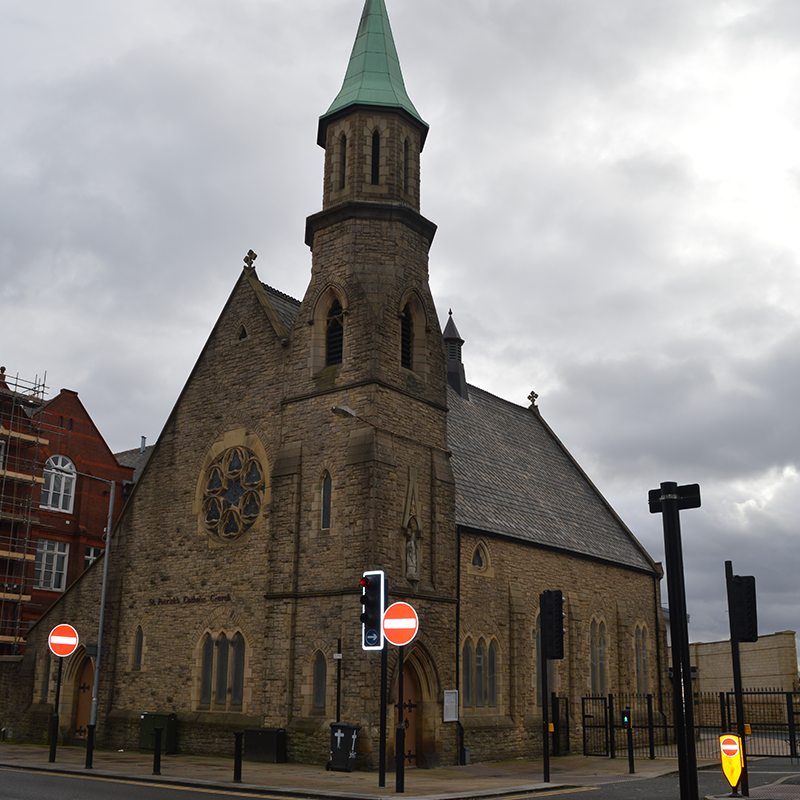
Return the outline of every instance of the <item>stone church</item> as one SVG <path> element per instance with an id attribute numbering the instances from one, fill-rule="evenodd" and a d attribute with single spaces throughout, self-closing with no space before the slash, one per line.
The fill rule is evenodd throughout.
<path id="1" fill-rule="evenodd" d="M 549 684 L 568 706 L 574 750 L 580 747 L 581 697 L 596 694 L 657 691 L 665 673 L 659 590 L 661 571 L 549 428 L 535 404 L 520 407 L 467 383 L 460 336 L 451 315 L 442 332 L 428 281 L 428 254 L 437 226 L 420 214 L 420 167 L 428 128 L 406 92 L 384 0 L 366 0 L 342 89 L 319 120 L 317 140 L 325 152 L 322 209 L 306 219 L 305 240 L 311 251 L 311 280 L 300 302 L 260 282 L 251 253 L 179 397 L 111 536 L 98 702 L 97 745 L 125 749 L 138 747 L 142 712 L 175 713 L 180 751 L 232 752 L 233 731 L 252 728 L 284 729 L 289 760 L 325 763 L 337 704 L 337 667 L 341 665 L 341 719 L 359 725 L 359 765 L 377 765 L 381 654 L 361 651 L 359 580 L 364 570 L 384 569 L 392 602 L 404 599 L 419 613 L 419 634 L 405 650 L 404 715 L 409 765 L 457 764 L 462 735 L 473 761 L 535 755 L 542 750 L 538 605 L 541 591 L 562 589 L 565 599 L 565 658 L 548 664 Z M 55 659 L 48 655 L 47 634 L 58 621 L 72 622 L 82 636 L 80 649 L 65 662 L 59 715 L 65 740 L 80 738 L 86 722 L 76 716 L 78 694 L 91 690 L 104 563 L 102 557 L 77 580 L 29 635 L 27 652 L 19 663 L 2 665 L 6 687 L 12 670 L 18 691 L 4 694 L 3 722 L 19 738 L 46 738 L 55 692 Z M 458 722 L 443 721 L 444 692 L 458 690 Z M 389 709 L 396 701 L 397 647 L 389 653 Z M 393 754 L 393 720 L 386 752 Z"/>

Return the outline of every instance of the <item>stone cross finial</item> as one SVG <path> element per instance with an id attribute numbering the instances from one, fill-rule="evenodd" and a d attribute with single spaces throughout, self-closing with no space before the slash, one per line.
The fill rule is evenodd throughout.
<path id="1" fill-rule="evenodd" d="M 251 249 L 249 249 L 247 255 L 243 258 L 244 262 L 248 267 L 252 269 L 254 262 L 257 258 L 257 254 Z"/>

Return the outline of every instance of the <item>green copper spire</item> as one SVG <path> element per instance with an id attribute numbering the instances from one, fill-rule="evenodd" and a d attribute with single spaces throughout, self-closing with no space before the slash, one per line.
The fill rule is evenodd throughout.
<path id="1" fill-rule="evenodd" d="M 324 147 L 324 132 L 328 118 L 353 105 L 381 106 L 404 110 L 423 126 L 422 137 L 423 142 L 429 126 L 421 118 L 407 94 L 384 0 L 366 0 L 357 35 L 341 90 L 325 114 L 320 118 L 319 135 L 319 144 Z"/>

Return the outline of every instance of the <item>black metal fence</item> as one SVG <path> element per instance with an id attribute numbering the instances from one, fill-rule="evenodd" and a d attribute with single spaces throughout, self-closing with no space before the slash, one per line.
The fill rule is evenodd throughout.
<path id="1" fill-rule="evenodd" d="M 629 709 L 633 732 L 633 746 L 639 758 L 677 757 L 672 694 L 657 695 L 623 694 L 582 698 L 583 747 L 584 755 L 615 757 L 628 752 L 627 732 L 623 725 L 623 710 Z M 743 693 L 744 721 L 746 725 L 745 750 L 749 756 L 797 757 L 800 750 L 800 692 L 748 691 Z M 714 759 L 719 757 L 719 734 L 736 730 L 737 722 L 733 692 L 694 693 L 695 744 L 698 758 Z"/>

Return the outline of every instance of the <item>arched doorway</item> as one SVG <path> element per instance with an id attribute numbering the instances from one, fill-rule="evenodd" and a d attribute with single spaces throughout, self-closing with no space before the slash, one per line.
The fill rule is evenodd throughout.
<path id="1" fill-rule="evenodd" d="M 86 657 L 77 673 L 77 681 L 75 687 L 75 716 L 73 740 L 73 744 L 85 744 L 88 736 L 88 727 L 91 717 L 91 707 L 94 682 L 94 669 L 91 659 Z"/>
<path id="2" fill-rule="evenodd" d="M 404 665 L 403 697 L 402 706 L 402 718 L 405 731 L 405 741 L 403 751 L 405 755 L 405 768 L 418 766 L 419 747 L 422 743 L 422 700 L 419 677 L 415 665 L 407 661 Z M 395 739 L 397 729 L 400 704 L 397 698 L 397 689 L 395 689 L 395 708 L 394 723 Z M 393 758 L 396 757 L 396 741 L 393 750 Z"/>

